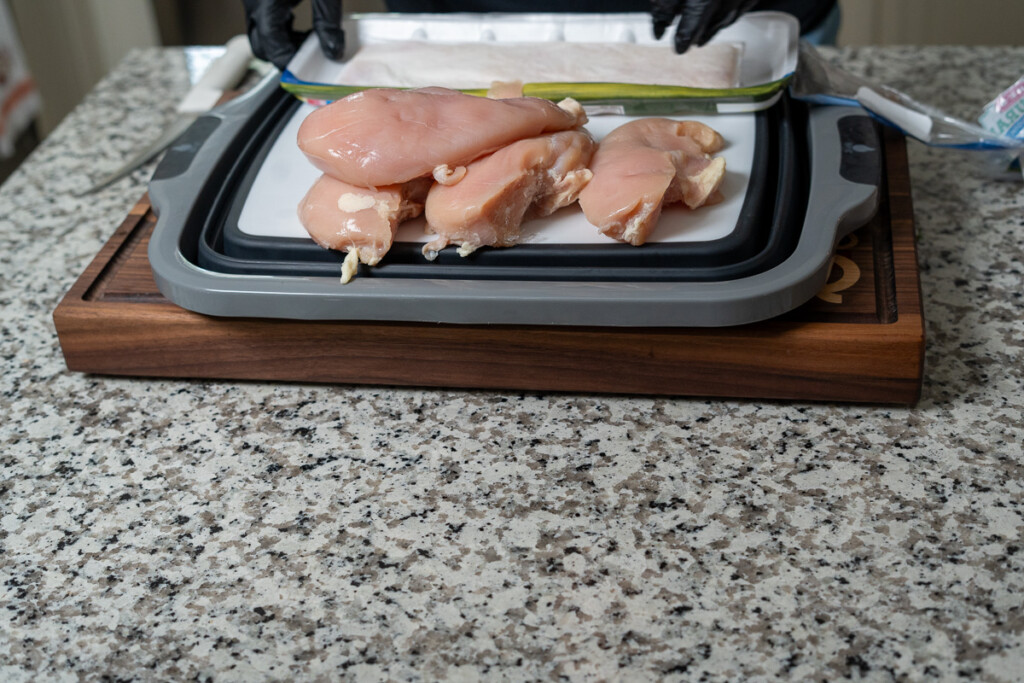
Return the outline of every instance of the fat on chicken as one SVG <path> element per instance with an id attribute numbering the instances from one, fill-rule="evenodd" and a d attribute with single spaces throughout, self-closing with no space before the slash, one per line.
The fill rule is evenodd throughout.
<path id="1" fill-rule="evenodd" d="M 348 252 L 342 267 L 342 282 L 346 283 L 355 275 L 359 264 L 376 265 L 391 247 L 399 223 L 422 214 L 427 192 L 431 183 L 428 178 L 417 179 L 404 184 L 384 186 L 375 190 L 354 186 L 323 174 L 313 185 L 299 204 L 298 213 L 300 221 L 314 241 L 323 247 Z"/>
<path id="2" fill-rule="evenodd" d="M 297 136 L 300 149 L 321 172 L 353 185 L 374 188 L 403 183 L 416 178 L 433 175 L 439 183 L 452 183 L 460 180 L 465 171 L 464 165 L 512 142 L 546 133 L 578 128 L 587 121 L 580 104 L 569 98 L 558 104 L 537 98 L 492 99 L 468 95 L 446 88 L 430 87 L 410 90 L 374 89 L 358 92 L 312 112 L 302 123 Z"/>
<path id="3" fill-rule="evenodd" d="M 469 164 L 464 178 L 454 185 L 435 184 L 428 193 L 425 208 L 428 230 L 438 236 L 423 247 L 423 253 L 430 260 L 436 258 L 438 251 L 451 243 L 460 245 L 459 255 L 466 256 L 482 246 L 509 247 L 519 242 L 523 220 L 546 216 L 576 201 L 580 191 L 590 179 L 591 173 L 587 166 L 597 145 L 588 132 L 575 130 L 549 134 L 515 142 Z"/>
<path id="4" fill-rule="evenodd" d="M 645 118 L 632 121 L 612 131 L 601 141 L 591 163 L 593 178 L 580 194 L 579 202 L 588 221 L 608 236 L 638 246 L 644 244 L 653 230 L 665 205 L 680 202 L 692 209 L 720 200 L 719 188 L 725 174 L 725 159 L 711 156 L 723 147 L 723 138 L 710 127 L 695 121 L 682 121 L 660 118 Z"/>

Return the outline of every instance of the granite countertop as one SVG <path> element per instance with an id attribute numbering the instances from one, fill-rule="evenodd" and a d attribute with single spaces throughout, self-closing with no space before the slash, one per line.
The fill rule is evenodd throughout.
<path id="1" fill-rule="evenodd" d="M 909 146 L 928 343 L 923 397 L 915 408 L 228 382 L 125 379 L 82 375 L 66 370 L 50 315 L 57 303 L 144 190 L 151 165 L 93 196 L 73 195 L 160 129 L 187 83 L 180 50 L 134 51 L 0 189 L 0 580 L 0 679 L 237 680 L 348 677 L 356 680 L 527 679 L 611 680 L 797 678 L 1018 680 L 1024 663 L 1024 463 L 1024 299 L 1024 184 L 984 182 L 958 154 Z M 1007 48 L 862 48 L 827 52 L 848 67 L 966 118 L 1021 75 L 1024 47 Z"/>

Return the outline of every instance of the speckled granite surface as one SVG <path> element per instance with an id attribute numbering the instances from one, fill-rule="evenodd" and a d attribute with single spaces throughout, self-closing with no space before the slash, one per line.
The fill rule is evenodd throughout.
<path id="1" fill-rule="evenodd" d="M 66 371 L 50 317 L 54 306 L 143 191 L 147 169 L 93 197 L 70 195 L 157 131 L 185 84 L 180 53 L 137 52 L 103 82 L 0 192 L 0 679 L 233 680 L 340 678 L 359 680 L 647 680 L 815 678 L 1014 680 L 1024 671 L 1024 519 L 1024 368 L 1024 185 L 982 183 L 952 154 L 910 149 L 928 339 L 924 397 L 914 409 L 244 383 L 129 380 L 84 376 Z M 1022 74 L 1024 49 L 876 49 L 830 52 L 852 68 L 965 117 Z"/>

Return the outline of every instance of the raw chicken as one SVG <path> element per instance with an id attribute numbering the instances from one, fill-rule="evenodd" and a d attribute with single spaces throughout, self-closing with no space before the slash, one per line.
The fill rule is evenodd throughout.
<path id="1" fill-rule="evenodd" d="M 524 83 L 520 80 L 516 80 L 506 81 L 494 80 L 488 89 L 486 96 L 493 99 L 503 99 L 523 97 Z"/>
<path id="2" fill-rule="evenodd" d="M 312 112 L 303 122 L 298 133 L 298 146 L 322 172 L 354 185 L 373 188 L 397 184 L 433 174 L 439 182 L 457 182 L 464 172 L 463 165 L 517 140 L 557 131 L 577 128 L 587 121 L 582 108 L 575 100 L 565 100 L 557 105 L 537 98 L 492 99 L 467 95 L 453 90 L 433 87 L 413 90 L 372 89 L 356 93 Z"/>
<path id="3" fill-rule="evenodd" d="M 645 242 L 657 223 L 664 205 L 681 201 L 691 209 L 720 200 L 718 189 L 725 175 L 725 159 L 710 156 L 722 148 L 723 140 L 716 131 L 699 122 L 652 118 L 632 121 L 612 131 L 601 141 L 590 166 L 594 177 L 580 194 L 579 201 L 587 220 L 608 236 L 639 246 Z"/>
<path id="4" fill-rule="evenodd" d="M 590 179 L 592 173 L 586 168 L 597 144 L 586 131 L 564 131 L 515 142 L 470 164 L 464 178 L 456 185 L 434 185 L 428 193 L 425 208 L 428 230 L 439 235 L 423 247 L 424 256 L 433 261 L 439 250 L 452 243 L 460 245 L 459 254 L 465 256 L 482 246 L 509 247 L 519 242 L 521 224 L 525 219 L 545 216 L 576 201 L 580 191 Z"/>
<path id="5" fill-rule="evenodd" d="M 359 262 L 375 266 L 391 247 L 396 229 L 401 221 L 418 216 L 422 213 L 426 195 L 430 185 L 430 179 L 417 179 L 405 184 L 386 186 L 373 190 L 354 186 L 323 174 L 314 184 L 299 204 L 298 213 L 301 222 L 315 242 L 326 248 L 348 252 L 342 268 L 342 282 L 348 282 L 357 270 Z"/>

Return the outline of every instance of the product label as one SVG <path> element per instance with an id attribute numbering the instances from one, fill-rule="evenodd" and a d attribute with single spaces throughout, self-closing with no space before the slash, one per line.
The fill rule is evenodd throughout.
<path id="1" fill-rule="evenodd" d="M 1012 86 L 1002 93 L 986 107 L 979 119 L 980 124 L 987 130 L 998 135 L 1024 139 L 1024 78 L 1021 78 Z"/>

